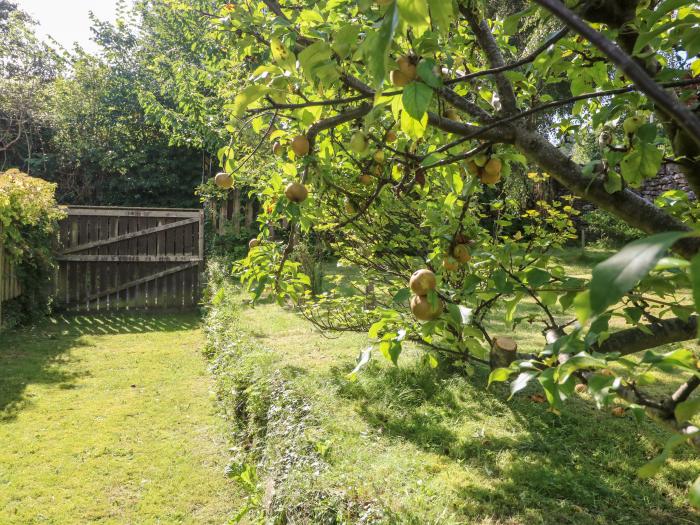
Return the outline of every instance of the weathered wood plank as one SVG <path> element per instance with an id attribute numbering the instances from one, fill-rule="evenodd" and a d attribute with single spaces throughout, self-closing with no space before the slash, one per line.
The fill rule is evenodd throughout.
<path id="1" fill-rule="evenodd" d="M 99 292 L 92 295 L 87 298 L 86 301 L 93 301 L 101 297 L 119 292 L 119 291 L 138 286 L 148 283 L 156 279 L 182 272 L 196 265 L 196 263 L 186 263 L 188 264 L 179 265 L 154 274 L 142 277 L 136 280 L 121 284 L 120 286 Z"/>
<path id="2" fill-rule="evenodd" d="M 110 238 L 82 244 L 63 250 L 64 255 L 100 247 L 126 240 L 144 236 L 183 226 L 190 224 L 198 223 L 200 219 L 196 217 L 149 228 Z"/>
<path id="3" fill-rule="evenodd" d="M 96 208 L 82 209 L 71 208 L 68 213 L 72 216 L 108 216 L 131 217 L 154 217 L 183 218 L 194 218 L 198 217 L 198 210 L 188 211 L 165 211 L 141 210 L 129 208 L 125 208 L 118 211 L 111 209 L 100 209 Z"/>
<path id="4" fill-rule="evenodd" d="M 160 256 L 156 255 L 64 255 L 57 256 L 57 261 L 74 262 L 120 262 L 141 263 L 182 262 L 200 261 L 199 255 L 164 255 Z"/>

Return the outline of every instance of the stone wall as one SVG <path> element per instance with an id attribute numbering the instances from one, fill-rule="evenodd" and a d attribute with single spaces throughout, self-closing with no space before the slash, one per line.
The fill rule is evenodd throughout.
<path id="1" fill-rule="evenodd" d="M 646 180 L 638 191 L 642 196 L 653 202 L 655 198 L 667 190 L 678 189 L 688 192 L 690 198 L 694 200 L 697 196 L 690 190 L 688 185 L 678 166 L 674 164 L 664 164 L 656 177 Z"/>

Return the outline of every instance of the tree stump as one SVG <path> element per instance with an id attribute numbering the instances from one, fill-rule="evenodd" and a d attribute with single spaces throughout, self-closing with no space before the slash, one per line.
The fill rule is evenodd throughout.
<path id="1" fill-rule="evenodd" d="M 492 370 L 498 368 L 506 368 L 517 359 L 517 343 L 513 339 L 506 337 L 494 337 L 492 341 L 492 345 L 490 353 L 490 365 Z"/>

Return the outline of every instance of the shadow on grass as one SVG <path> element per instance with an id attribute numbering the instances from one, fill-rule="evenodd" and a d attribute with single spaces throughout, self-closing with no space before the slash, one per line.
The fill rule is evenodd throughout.
<path id="1" fill-rule="evenodd" d="M 636 477 L 636 469 L 657 453 L 667 435 L 653 423 L 636 424 L 631 418 L 615 418 L 582 399 L 571 400 L 561 417 L 547 411 L 547 405 L 534 402 L 526 392 L 507 402 L 508 392 L 503 388 L 483 389 L 488 377 L 484 370 L 469 379 L 417 365 L 399 368 L 368 367 L 357 382 L 345 381 L 345 372 L 334 370 L 339 395 L 359 402 L 359 413 L 368 424 L 390 437 L 410 442 L 424 451 L 440 455 L 462 468 L 478 472 L 477 482 L 456 487 L 455 512 L 467 522 L 491 517 L 497 523 L 557 523 L 587 524 L 618 523 L 641 524 L 674 523 L 699 523 L 700 516 L 689 509 L 683 499 L 670 497 L 663 488 L 674 485 L 684 495 L 688 483 L 697 475 L 689 464 L 680 462 L 665 470 L 657 481 L 643 481 Z M 405 523 L 420 523 L 420 517 L 402 516 Z"/>
<path id="2" fill-rule="evenodd" d="M 64 389 L 74 388 L 76 380 L 86 375 L 67 371 L 60 366 L 72 349 L 91 345 L 83 336 L 179 331 L 197 328 L 199 321 L 195 313 L 160 314 L 140 313 L 103 315 L 61 315 L 50 318 L 34 326 L 7 331 L 0 334 L 0 422 L 12 419 L 31 401 L 25 393 L 27 386 L 31 384 L 55 384 Z"/>

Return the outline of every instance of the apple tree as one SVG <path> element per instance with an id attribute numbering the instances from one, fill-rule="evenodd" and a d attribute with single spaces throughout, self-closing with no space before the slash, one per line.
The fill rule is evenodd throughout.
<path id="1" fill-rule="evenodd" d="M 231 142 L 219 151 L 222 166 L 236 184 L 246 184 L 263 203 L 260 239 L 236 268 L 256 298 L 269 291 L 283 301 L 292 301 L 303 315 L 326 331 L 367 330 L 377 349 L 396 364 L 406 340 L 423 345 L 428 362 L 448 359 L 468 373 L 475 366 L 491 366 L 490 382 L 509 381 L 512 394 L 538 382 L 554 411 L 577 390 L 588 390 L 601 408 L 623 401 L 616 409 L 654 418 L 675 431 L 663 453 L 639 471 L 651 476 L 678 444 L 700 445 L 700 431 L 692 422 L 700 408 L 700 400 L 690 396 L 700 384 L 698 350 L 659 348 L 670 343 L 692 342 L 698 336 L 697 309 L 700 304 L 700 239 L 696 234 L 698 207 L 686 193 L 676 189 L 650 203 L 634 191 L 665 162 L 677 162 L 694 193 L 700 192 L 700 123 L 697 94 L 700 69 L 700 9 L 694 2 L 622 0 L 503 2 L 416 0 L 247 1 L 226 3 L 194 1 L 169 3 L 174 9 L 196 14 L 210 21 L 211 36 L 227 56 L 207 65 L 225 75 L 234 68 L 243 80 L 224 108 Z M 576 238 L 575 221 L 583 202 L 609 212 L 646 234 L 594 268 L 591 279 L 568 274 L 552 253 Z M 326 241 L 341 261 L 360 270 L 358 276 L 336 277 L 324 293 L 310 294 L 309 279 L 293 256 L 295 245 L 309 236 Z M 516 196 L 544 180 L 553 180 L 561 190 L 554 199 L 535 199 L 524 210 Z M 523 322 L 542 333 L 542 347 L 522 350 L 508 332 Z M 646 391 L 657 370 L 669 373 L 678 384 L 668 393 Z M 272 242 L 270 230 L 288 224 L 288 239 Z M 690 490 L 694 503 L 700 501 L 700 482 Z"/>

